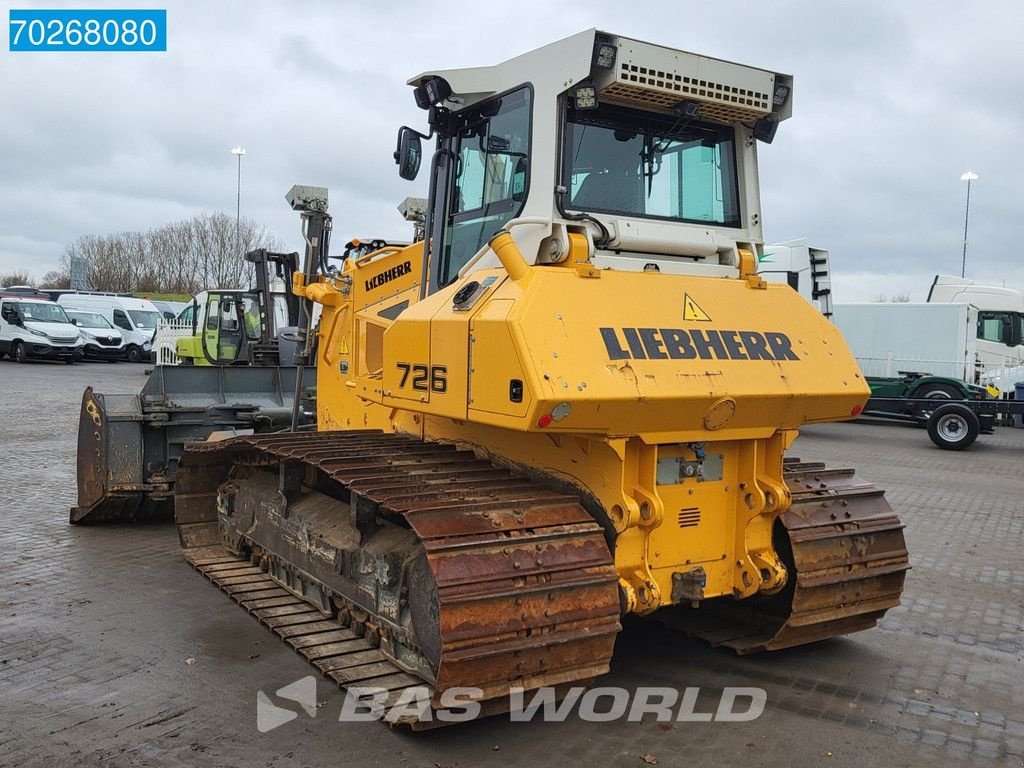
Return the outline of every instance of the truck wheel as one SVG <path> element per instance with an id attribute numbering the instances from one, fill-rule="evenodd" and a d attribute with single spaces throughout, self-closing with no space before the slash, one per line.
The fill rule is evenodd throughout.
<path id="1" fill-rule="evenodd" d="M 946 450 L 964 450 L 974 443 L 979 433 L 980 425 L 977 415 L 969 408 L 963 405 L 955 403 L 950 403 L 939 407 L 930 414 L 927 424 L 927 430 L 930 438 L 935 445 Z"/>
<path id="2" fill-rule="evenodd" d="M 938 399 L 947 400 L 960 400 L 964 399 L 964 395 L 954 387 L 950 385 L 938 383 L 931 383 L 923 386 L 914 392 L 913 397 L 918 398 Z"/>
<path id="3" fill-rule="evenodd" d="M 964 396 L 951 385 L 939 383 L 924 384 L 909 396 L 916 399 L 920 398 L 939 401 L 962 400 Z M 914 415 L 924 423 L 929 419 L 934 410 L 934 406 L 923 406 L 914 411 Z"/>
<path id="4" fill-rule="evenodd" d="M 23 343 L 19 341 L 15 341 L 12 350 L 12 357 L 19 363 L 26 363 L 28 360 L 28 354 Z"/>
<path id="5" fill-rule="evenodd" d="M 141 348 L 135 345 L 130 345 L 126 350 L 126 361 L 133 363 L 137 363 L 141 361 L 142 356 L 142 352 Z"/>

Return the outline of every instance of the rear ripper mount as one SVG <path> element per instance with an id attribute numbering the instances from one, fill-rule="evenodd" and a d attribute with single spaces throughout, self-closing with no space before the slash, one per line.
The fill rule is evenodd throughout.
<path id="1" fill-rule="evenodd" d="M 608 670 L 620 617 L 616 570 L 602 530 L 574 496 L 559 493 L 455 447 L 377 431 L 256 435 L 188 446 L 179 466 L 175 499 L 179 535 L 186 560 L 335 682 L 391 691 L 385 710 L 410 687 L 427 685 L 435 708 L 443 692 L 456 686 L 480 689 L 481 717 L 508 711 L 510 690 L 555 686 L 560 695 L 571 685 L 587 685 Z M 742 601 L 710 600 L 697 609 L 671 607 L 656 614 L 691 635 L 744 653 L 788 647 L 871 627 L 898 601 L 908 564 L 901 525 L 877 489 L 858 480 L 850 470 L 825 470 L 824 465 L 787 462 L 786 479 L 795 498 L 777 531 L 779 552 L 790 560 L 791 580 L 778 595 Z M 397 722 L 418 729 L 444 725 L 429 713 Z"/>

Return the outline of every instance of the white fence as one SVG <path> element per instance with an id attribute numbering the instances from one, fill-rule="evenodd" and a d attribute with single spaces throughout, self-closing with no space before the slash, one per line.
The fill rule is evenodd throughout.
<path id="1" fill-rule="evenodd" d="M 158 324 L 153 344 L 154 359 L 157 365 L 179 365 L 181 361 L 176 353 L 177 339 L 192 336 L 192 324 L 175 321 L 160 320 Z"/>
<path id="2" fill-rule="evenodd" d="M 1013 399 L 1016 389 L 1017 382 L 1024 382 L 1024 365 L 1007 368 L 995 369 L 987 371 L 981 375 L 981 383 L 993 385 L 1000 389 L 1005 399 Z"/>

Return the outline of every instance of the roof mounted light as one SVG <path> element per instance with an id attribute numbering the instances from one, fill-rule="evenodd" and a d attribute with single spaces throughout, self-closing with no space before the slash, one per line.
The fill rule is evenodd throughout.
<path id="1" fill-rule="evenodd" d="M 432 106 L 437 105 L 452 95 L 452 90 L 450 84 L 443 78 L 435 76 L 427 79 L 421 85 L 414 89 L 414 97 L 417 105 L 422 109 L 428 109 Z"/>
<path id="2" fill-rule="evenodd" d="M 580 110 L 589 110 L 597 108 L 598 105 L 595 86 L 589 85 L 583 85 L 576 88 L 574 94 L 575 107 Z"/>
<path id="3" fill-rule="evenodd" d="M 419 86 L 414 89 L 414 98 L 417 106 L 422 109 L 426 110 L 432 106 L 429 101 L 425 89 L 421 86 Z"/>
<path id="4" fill-rule="evenodd" d="M 286 199 L 292 209 L 296 211 L 328 211 L 328 189 L 324 187 L 307 185 L 293 185 L 286 195 Z"/>
<path id="5" fill-rule="evenodd" d="M 771 144 L 775 136 L 778 126 L 779 120 L 773 116 L 769 115 L 761 118 L 755 123 L 753 130 L 754 138 L 767 144 Z"/>
<path id="6" fill-rule="evenodd" d="M 611 37 L 606 35 L 597 35 L 595 41 L 592 65 L 597 68 L 609 70 L 613 68 L 617 53 L 617 48 Z"/>
<path id="7" fill-rule="evenodd" d="M 438 77 L 434 77 L 424 83 L 424 88 L 431 104 L 438 104 L 448 98 L 452 93 L 452 89 L 449 83 L 445 79 Z"/>
<path id="8" fill-rule="evenodd" d="M 700 104 L 693 102 L 684 100 L 677 103 L 673 106 L 673 111 L 678 117 L 689 120 L 698 119 L 700 112 Z"/>
<path id="9" fill-rule="evenodd" d="M 773 106 L 777 108 L 782 107 L 786 104 L 790 95 L 791 89 L 789 85 L 776 81 L 774 85 L 773 98 Z"/>

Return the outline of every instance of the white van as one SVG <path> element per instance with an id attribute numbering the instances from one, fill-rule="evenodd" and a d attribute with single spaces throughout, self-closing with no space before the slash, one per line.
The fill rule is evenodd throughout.
<path id="1" fill-rule="evenodd" d="M 150 300 L 162 314 L 164 320 L 171 321 L 175 321 L 177 316 L 188 306 L 187 302 L 163 300 L 151 300 Z"/>
<path id="2" fill-rule="evenodd" d="M 0 358 L 9 355 L 19 363 L 23 363 L 32 358 L 47 359 L 60 359 L 69 365 L 82 357 L 85 343 L 77 327 L 71 323 L 64 310 L 59 304 L 46 300 L 5 296 L 0 299 Z"/>
<path id="3" fill-rule="evenodd" d="M 125 347 L 122 335 L 103 315 L 97 312 L 72 310 L 66 310 L 69 319 L 78 328 L 84 339 L 84 355 L 86 359 L 104 360 L 110 362 L 116 362 L 125 358 Z"/>
<path id="4" fill-rule="evenodd" d="M 113 294 L 77 293 L 67 293 L 58 296 L 58 303 L 66 309 L 70 310 L 99 313 L 121 332 L 124 339 L 125 357 L 130 363 L 152 359 L 152 340 L 161 315 L 158 309 L 148 300 Z"/>

